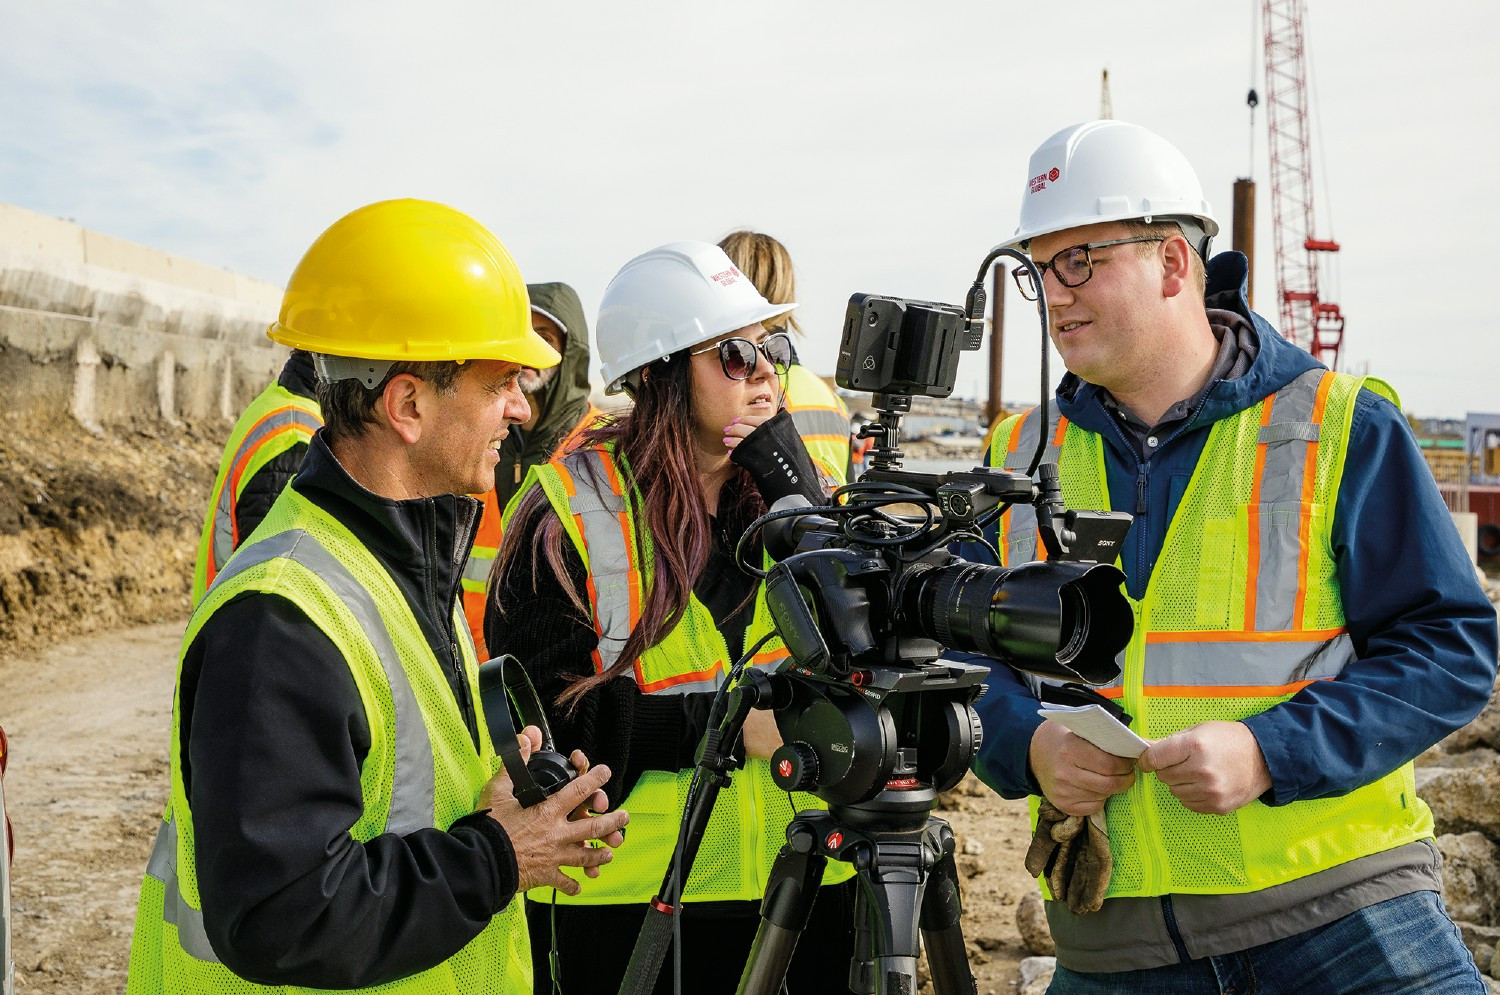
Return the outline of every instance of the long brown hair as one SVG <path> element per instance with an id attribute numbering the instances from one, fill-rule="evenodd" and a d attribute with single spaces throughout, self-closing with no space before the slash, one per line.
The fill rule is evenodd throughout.
<path id="1" fill-rule="evenodd" d="M 617 467 L 622 473 L 626 500 L 636 522 L 644 521 L 644 530 L 637 528 L 637 563 L 650 551 L 652 567 L 647 578 L 639 622 L 634 626 L 614 663 L 604 671 L 575 681 L 557 697 L 557 705 L 573 708 L 585 693 L 629 670 L 646 650 L 662 641 L 679 623 L 689 603 L 694 582 L 708 561 L 713 541 L 709 516 L 716 510 L 707 508 L 700 487 L 692 435 L 691 368 L 686 350 L 647 365 L 631 411 L 619 418 L 605 421 L 582 434 L 577 449 L 613 444 Z M 567 537 L 542 488 L 534 487 L 523 497 L 504 536 L 494 570 L 496 576 L 510 568 L 525 532 L 534 532 L 533 571 L 545 561 L 582 615 L 589 614 L 584 592 L 575 587 L 567 572 L 563 551 Z M 725 484 L 724 494 L 738 496 L 738 505 L 727 509 L 740 522 L 764 512 L 764 504 L 749 474 L 736 466 L 736 476 Z M 603 489 L 610 485 L 599 479 L 591 485 Z M 527 525 L 540 516 L 539 528 Z"/>

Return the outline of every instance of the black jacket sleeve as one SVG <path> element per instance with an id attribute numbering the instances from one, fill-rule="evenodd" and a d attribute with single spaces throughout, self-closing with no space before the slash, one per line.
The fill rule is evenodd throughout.
<path id="1" fill-rule="evenodd" d="M 524 666 L 545 706 L 556 746 L 564 754 L 580 748 L 591 763 L 607 763 L 612 774 L 604 789 L 611 805 L 619 805 L 646 770 L 675 771 L 692 766 L 694 751 L 706 728 L 711 695 L 644 695 L 629 672 L 589 692 L 572 708 L 557 705 L 558 697 L 577 679 L 595 673 L 592 653 L 599 641 L 591 621 L 570 601 L 564 586 L 534 542 L 541 523 L 555 512 L 543 504 L 530 516 L 510 525 L 519 541 L 516 554 L 490 589 L 485 621 L 485 641 L 492 655 L 511 654 Z M 569 541 L 563 540 L 563 559 L 570 586 L 582 592 L 587 578 L 582 561 Z"/>
<path id="2" fill-rule="evenodd" d="M 268 461 L 255 473 L 244 487 L 235 503 L 234 512 L 236 530 L 241 542 L 259 525 L 280 493 L 295 476 L 309 448 L 308 443 L 297 443 Z"/>
<path id="3" fill-rule="evenodd" d="M 220 608 L 202 629 L 185 656 L 180 684 L 183 775 L 192 811 L 196 865 L 207 935 L 218 957 L 236 974 L 261 984 L 339 989 L 370 986 L 412 975 L 447 959 L 478 934 L 513 897 L 517 883 L 516 857 L 504 830 L 482 813 L 463 817 L 449 827 L 398 835 L 387 833 L 361 845 L 349 833 L 363 811 L 360 772 L 371 742 L 366 717 L 349 668 L 330 640 L 287 600 L 251 593 Z"/>
<path id="4" fill-rule="evenodd" d="M 781 497 L 799 493 L 815 505 L 823 503 L 825 498 L 819 473 L 800 436 L 789 411 L 783 409 L 760 425 L 731 452 L 730 461 L 745 468 L 754 479 L 762 498 L 768 507 Z"/>

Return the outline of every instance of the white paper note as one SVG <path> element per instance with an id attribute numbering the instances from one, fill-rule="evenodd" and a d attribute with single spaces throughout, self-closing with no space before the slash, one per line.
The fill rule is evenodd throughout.
<path id="1" fill-rule="evenodd" d="M 1117 756 L 1131 758 L 1138 757 L 1150 744 L 1120 722 L 1097 703 L 1079 706 L 1050 705 L 1038 710 L 1038 714 L 1061 724 L 1100 749 Z"/>

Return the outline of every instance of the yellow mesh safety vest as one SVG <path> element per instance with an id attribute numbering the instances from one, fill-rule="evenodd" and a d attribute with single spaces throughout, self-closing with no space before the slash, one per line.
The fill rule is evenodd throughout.
<path id="1" fill-rule="evenodd" d="M 841 398 L 819 377 L 804 366 L 795 363 L 788 370 L 785 380 L 785 404 L 792 417 L 796 429 L 811 457 L 823 475 L 826 488 L 831 489 L 847 482 L 851 443 L 850 419 L 847 407 Z"/>
<path id="2" fill-rule="evenodd" d="M 234 550 L 246 537 L 238 534 L 235 519 L 235 507 L 244 488 L 260 469 L 277 456 L 299 443 L 306 444 L 323 423 L 320 408 L 316 401 L 294 393 L 274 382 L 254 399 L 235 423 L 224 449 L 201 535 L 195 566 L 192 603 L 198 604 Z"/>
<path id="3" fill-rule="evenodd" d="M 590 613 L 599 641 L 592 658 L 597 673 L 612 665 L 639 618 L 651 565 L 651 539 L 634 518 L 639 499 L 623 461 L 616 461 L 609 447 L 595 447 L 534 467 L 507 510 L 513 513 L 523 495 L 536 485 L 542 488 L 587 569 Z M 785 829 L 795 812 L 827 807 L 810 793 L 785 793 L 773 783 L 767 760 L 750 759 L 719 794 L 683 896 L 689 902 L 761 898 L 775 857 L 785 841 Z M 648 901 L 659 893 L 677 837 L 693 771 L 646 771 L 621 804 L 631 815 L 628 840 L 597 880 L 563 868 L 582 883 L 581 894 L 573 898 L 544 887 L 527 893 L 532 900 L 570 904 L 622 904 Z M 680 622 L 661 642 L 647 650 L 632 668 L 635 682 L 645 694 L 711 693 L 721 685 L 739 654 L 731 654 L 708 609 L 693 595 Z M 774 628 L 760 584 L 753 611 L 740 654 Z M 773 636 L 752 659 L 750 665 L 772 671 L 789 655 L 779 638 Z M 822 880 L 826 885 L 849 879 L 854 871 L 849 865 L 831 861 Z"/>
<path id="4" fill-rule="evenodd" d="M 1347 633 L 1332 549 L 1332 524 L 1357 393 L 1366 386 L 1396 401 L 1391 389 L 1379 380 L 1313 370 L 1252 407 L 1215 423 L 1169 528 L 1144 596 L 1131 602 L 1137 628 L 1121 659 L 1122 677 L 1101 692 L 1122 702 L 1139 734 L 1154 740 L 1203 721 L 1238 721 L 1285 701 L 1314 681 L 1336 679 L 1355 653 Z M 1157 896 L 1170 893 L 1226 894 L 1260 890 L 1434 834 L 1431 812 L 1415 793 L 1413 765 L 1409 764 L 1342 797 L 1300 801 L 1272 808 L 1256 800 L 1229 815 L 1204 815 L 1186 810 L 1155 775 L 1140 775 L 1131 789 L 1108 800 L 1106 813 L 1114 865 L 1108 896 Z M 1045 461 L 1057 459 L 1068 508 L 1109 508 L 1102 438 L 1058 419 L 1048 426 Z M 1039 418 L 1035 409 L 999 425 L 989 453 L 990 464 L 1024 471 L 1035 451 Z M 1029 560 L 1037 546 L 1034 512 L 1028 507 L 1010 510 L 1001 524 L 1007 563 Z"/>
<path id="5" fill-rule="evenodd" d="M 351 532 L 289 486 L 277 499 L 253 542 L 237 550 L 191 618 L 183 642 L 184 654 L 212 613 L 235 596 L 248 591 L 272 593 L 293 603 L 343 651 L 365 708 L 372 743 L 361 770 L 364 813 L 348 830 L 352 839 L 364 843 L 386 832 L 405 834 L 424 828 L 444 828 L 475 810 L 480 789 L 499 767 L 481 712 L 479 719 L 480 747 L 477 752 L 443 670 L 394 580 Z M 237 977 L 219 961 L 207 939 L 196 877 L 193 820 L 181 775 L 180 702 L 174 699 L 171 747 L 171 795 L 142 886 L 131 953 L 127 995 L 286 992 L 314 991 L 292 986 L 260 986 Z M 382 993 L 494 993 L 530 995 L 532 975 L 528 935 L 519 894 L 483 931 L 449 959 L 412 977 L 363 990 Z M 477 664 L 470 641 L 459 639 L 472 699 L 478 704 Z M 456 632 L 467 633 L 460 612 L 454 611 Z"/>
<path id="6" fill-rule="evenodd" d="M 483 625 L 487 602 L 488 579 L 502 540 L 502 511 L 498 503 L 497 491 L 493 488 L 481 494 L 470 495 L 483 502 L 483 512 L 461 582 L 463 610 L 479 656 L 483 659 L 490 657 L 484 642 Z M 553 455 L 558 456 L 573 448 L 580 436 L 605 414 L 591 403 L 586 413 L 575 426 L 559 443 Z"/>

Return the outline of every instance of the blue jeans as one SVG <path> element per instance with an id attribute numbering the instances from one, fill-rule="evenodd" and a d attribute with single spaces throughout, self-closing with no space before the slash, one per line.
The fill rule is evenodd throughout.
<path id="1" fill-rule="evenodd" d="M 1047 995 L 1116 995 L 1123 992 L 1144 995 L 1342 995 L 1347 992 L 1362 995 L 1487 995 L 1487 987 L 1436 892 L 1426 891 L 1387 900 L 1305 933 L 1230 954 L 1199 959 L 1153 969 L 1112 973 L 1075 973 L 1059 966 Z"/>

